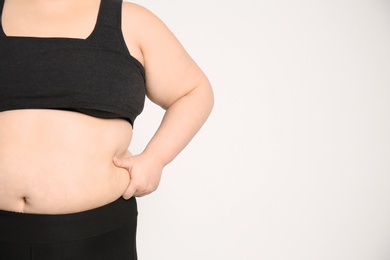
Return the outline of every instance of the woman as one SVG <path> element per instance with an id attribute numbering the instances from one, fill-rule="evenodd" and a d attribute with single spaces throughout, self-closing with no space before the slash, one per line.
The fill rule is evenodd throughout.
<path id="1" fill-rule="evenodd" d="M 157 189 L 163 169 L 185 146 L 196 133 L 209 115 L 213 102 L 212 90 L 206 77 L 163 23 L 154 15 L 140 6 L 120 0 L 0 0 L 0 235 L 0 259 L 116 259 L 137 259 L 135 241 L 137 211 L 135 197 L 147 195 Z M 166 110 L 161 125 L 142 153 L 133 156 L 128 150 L 135 118 L 142 112 L 145 94 L 154 102 Z"/>

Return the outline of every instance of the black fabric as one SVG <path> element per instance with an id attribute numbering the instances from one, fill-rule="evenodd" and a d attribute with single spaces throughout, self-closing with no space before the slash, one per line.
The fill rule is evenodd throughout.
<path id="1" fill-rule="evenodd" d="M 107 205 L 94 209 L 77 213 L 54 215 L 18 213 L 0 210 L 0 259 L 9 260 L 114 260 L 137 260 L 136 243 L 137 209 L 136 199 L 134 197 L 129 200 L 125 200 L 121 198 Z"/>
<path id="2" fill-rule="evenodd" d="M 145 98 L 145 77 L 143 65 L 129 53 L 124 40 L 121 27 L 122 0 L 101 0 L 97 21 L 92 33 L 85 39 L 57 37 L 6 36 L 0 21 L 0 111 L 35 108 L 36 109 L 69 109 L 97 117 L 108 118 L 123 118 L 127 120 L 133 125 L 135 119 L 143 110 Z M 4 0 L 0 0 L 0 16 L 3 12 Z"/>

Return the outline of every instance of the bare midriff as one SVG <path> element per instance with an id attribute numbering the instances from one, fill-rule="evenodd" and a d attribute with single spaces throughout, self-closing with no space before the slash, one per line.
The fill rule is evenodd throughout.
<path id="1" fill-rule="evenodd" d="M 0 210 L 29 213 L 54 214 L 74 213 L 91 209 L 107 204 L 121 197 L 128 185 L 130 180 L 129 175 L 126 169 L 116 167 L 112 160 L 114 156 L 121 158 L 130 155 L 128 148 L 132 135 L 132 128 L 128 121 L 121 119 L 101 119 L 75 112 L 56 110 L 34 109 L 5 111 L 0 113 Z"/>

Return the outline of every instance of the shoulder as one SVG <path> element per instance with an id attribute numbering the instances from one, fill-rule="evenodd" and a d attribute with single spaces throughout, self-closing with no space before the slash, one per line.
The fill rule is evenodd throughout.
<path id="1" fill-rule="evenodd" d="M 161 50 L 164 49 L 165 53 L 170 50 L 181 50 L 181 46 L 175 36 L 160 18 L 146 8 L 137 4 L 128 2 L 123 2 L 122 13 L 122 31 L 129 45 L 136 46 L 142 54 L 142 59 L 144 60 L 148 59 L 149 61 L 153 59 L 156 60 L 161 56 Z"/>
<path id="2" fill-rule="evenodd" d="M 131 53 L 144 65 L 145 60 L 150 48 L 164 41 L 168 38 L 172 36 L 169 30 L 161 20 L 156 15 L 146 8 L 137 4 L 129 2 L 123 2 L 122 7 L 122 32 L 124 36 L 126 44 Z"/>
<path id="3" fill-rule="evenodd" d="M 165 26 L 164 24 L 156 15 L 146 8 L 140 5 L 134 3 L 128 2 L 123 2 L 122 9 L 122 22 L 125 27 L 133 28 L 134 27 L 138 28 L 139 30 L 146 31 L 155 29 L 157 27 Z"/>
<path id="4" fill-rule="evenodd" d="M 144 16 L 149 14 L 147 13 L 151 14 L 151 12 L 146 8 L 140 5 L 130 2 L 123 2 L 122 4 L 122 8 L 124 16 L 124 17 L 131 16 Z"/>
<path id="5" fill-rule="evenodd" d="M 140 12 L 151 13 L 148 9 L 138 4 L 137 4 L 130 2 L 123 2 L 122 5 L 122 7 L 125 13 L 129 13 L 136 12 L 134 13 Z"/>

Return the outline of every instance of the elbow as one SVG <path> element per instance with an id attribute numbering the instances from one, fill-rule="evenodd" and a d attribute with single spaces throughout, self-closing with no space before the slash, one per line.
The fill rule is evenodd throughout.
<path id="1" fill-rule="evenodd" d="M 196 98 L 197 108 L 203 110 L 207 117 L 211 113 L 214 106 L 215 99 L 214 96 L 214 92 L 210 83 L 208 79 L 206 77 L 201 83 L 196 86 L 189 94 L 188 92 L 189 95 L 193 94 Z"/>
<path id="2" fill-rule="evenodd" d="M 207 79 L 207 83 L 205 87 L 205 98 L 207 105 L 209 109 L 209 114 L 210 114 L 214 106 L 215 101 L 215 97 L 214 92 L 211 85 L 209 81 Z"/>
<path id="3" fill-rule="evenodd" d="M 204 121 L 208 118 L 211 113 L 213 109 L 215 100 L 214 96 L 214 92 L 210 83 L 207 79 L 205 81 L 200 84 L 194 89 L 192 94 L 194 95 L 194 108 L 197 112 L 199 116 L 203 118 Z"/>

